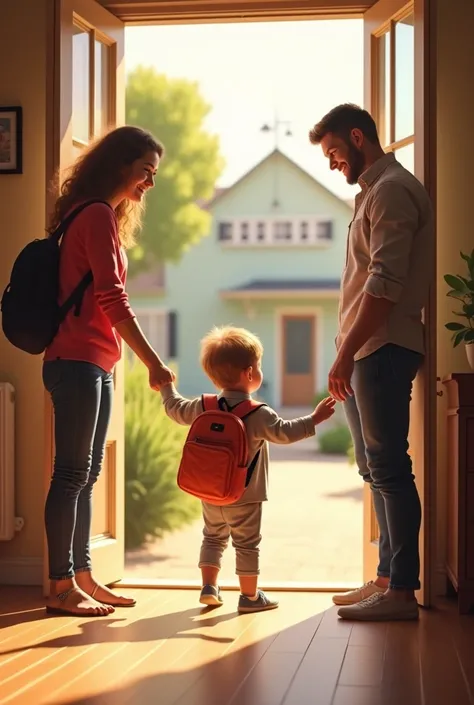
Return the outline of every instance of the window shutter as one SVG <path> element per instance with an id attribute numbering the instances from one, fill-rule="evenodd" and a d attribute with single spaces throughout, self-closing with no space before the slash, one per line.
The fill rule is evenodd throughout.
<path id="1" fill-rule="evenodd" d="M 176 311 L 170 311 L 168 314 L 168 359 L 175 359 L 178 357 L 177 322 L 177 317 L 178 315 Z"/>

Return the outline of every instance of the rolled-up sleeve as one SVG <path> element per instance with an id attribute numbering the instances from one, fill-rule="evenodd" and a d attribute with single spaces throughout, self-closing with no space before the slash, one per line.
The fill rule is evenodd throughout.
<path id="1" fill-rule="evenodd" d="M 94 204 L 84 211 L 84 216 L 88 217 L 88 221 L 84 223 L 86 252 L 93 275 L 94 287 L 94 293 L 98 303 L 113 326 L 123 321 L 134 317 L 120 272 L 121 252 L 116 218 L 112 210 L 104 204 Z"/>
<path id="2" fill-rule="evenodd" d="M 376 298 L 384 298 L 396 303 L 400 299 L 410 266 L 410 258 L 413 240 L 419 227 L 419 212 L 408 188 L 401 184 L 394 182 L 385 182 L 378 187 L 375 193 L 368 213 L 370 221 L 370 263 L 368 269 L 369 275 L 364 288 L 365 292 Z"/>

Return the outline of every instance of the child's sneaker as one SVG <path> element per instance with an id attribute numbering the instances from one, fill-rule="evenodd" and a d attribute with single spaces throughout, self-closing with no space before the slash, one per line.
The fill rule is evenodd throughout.
<path id="1" fill-rule="evenodd" d="M 220 588 L 216 586 L 208 585 L 204 585 L 201 591 L 200 598 L 200 603 L 209 606 L 221 606 L 223 603 L 220 592 Z"/>
<path id="2" fill-rule="evenodd" d="M 240 595 L 238 606 L 238 613 L 248 613 L 269 610 L 277 608 L 280 604 L 276 601 L 273 601 L 268 598 L 263 591 L 259 590 L 257 593 L 257 599 L 251 599 L 244 595 Z"/>

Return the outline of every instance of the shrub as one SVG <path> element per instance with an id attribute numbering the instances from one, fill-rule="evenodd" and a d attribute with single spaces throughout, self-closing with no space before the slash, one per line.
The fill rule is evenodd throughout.
<path id="1" fill-rule="evenodd" d="M 350 465 L 355 465 L 355 451 L 353 443 L 351 442 L 349 448 L 347 452 L 347 456 L 349 464 Z"/>
<path id="2" fill-rule="evenodd" d="M 340 424 L 335 427 L 325 432 L 318 436 L 319 448 L 322 453 L 327 454 L 347 454 L 352 442 L 351 436 L 348 427 L 342 424 Z"/>
<path id="3" fill-rule="evenodd" d="M 326 389 L 319 392 L 314 396 L 313 401 L 313 406 L 315 407 L 324 399 L 329 396 L 329 393 L 327 389 Z"/>
<path id="4" fill-rule="evenodd" d="M 161 537 L 167 532 L 178 529 L 196 519 L 200 513 L 200 502 L 179 489 L 176 482 L 177 471 L 183 445 L 188 429 L 173 422 L 165 414 L 160 394 L 151 390 L 148 385 L 148 372 L 142 364 L 133 362 L 126 365 L 125 390 L 125 541 L 127 549 L 137 548 L 156 537 Z"/>

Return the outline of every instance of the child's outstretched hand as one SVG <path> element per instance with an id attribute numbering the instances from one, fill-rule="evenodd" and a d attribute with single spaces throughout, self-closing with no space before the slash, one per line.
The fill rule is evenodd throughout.
<path id="1" fill-rule="evenodd" d="M 317 425 L 330 418 L 335 412 L 335 408 L 336 400 L 331 397 L 327 397 L 320 402 L 312 413 L 312 417 L 315 425 Z"/>

